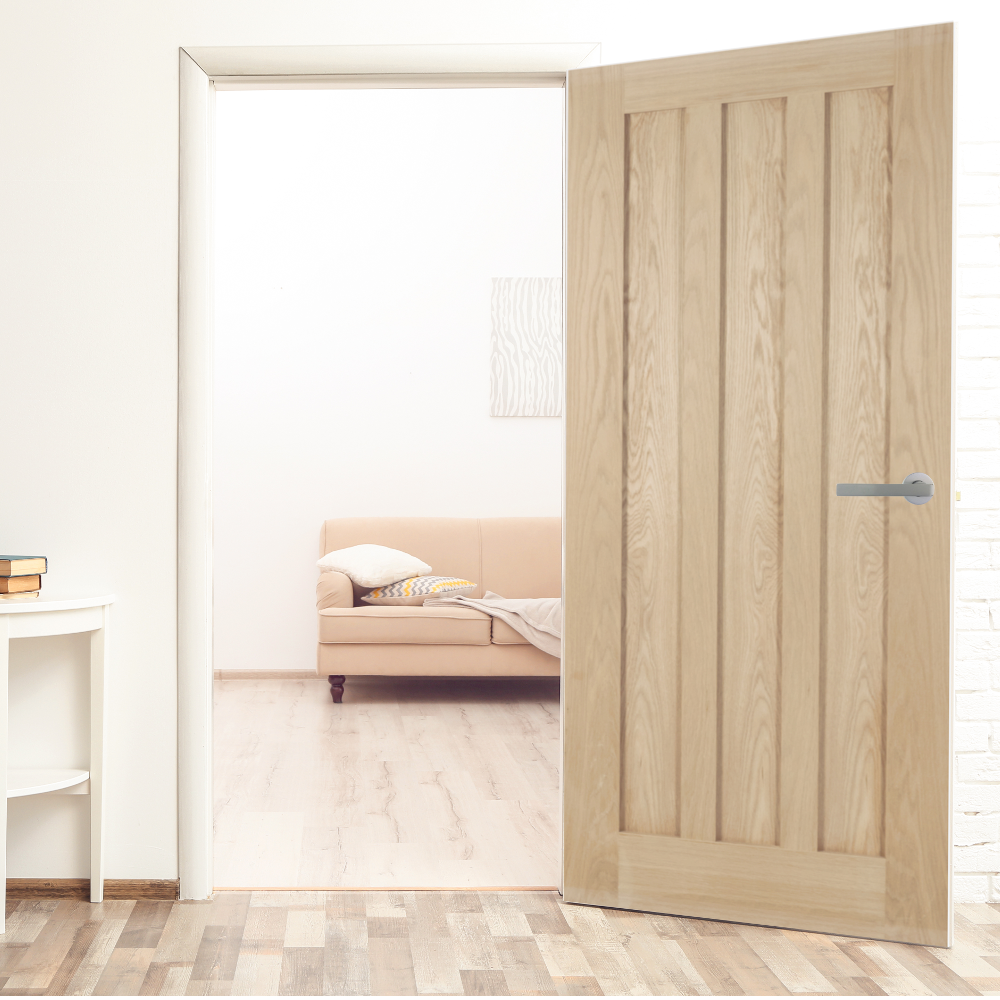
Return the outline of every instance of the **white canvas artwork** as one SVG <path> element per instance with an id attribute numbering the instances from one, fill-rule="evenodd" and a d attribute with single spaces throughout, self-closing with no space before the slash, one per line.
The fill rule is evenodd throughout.
<path id="1" fill-rule="evenodd" d="M 560 416 L 562 407 L 561 278 L 493 278 L 492 289 L 491 416 Z"/>

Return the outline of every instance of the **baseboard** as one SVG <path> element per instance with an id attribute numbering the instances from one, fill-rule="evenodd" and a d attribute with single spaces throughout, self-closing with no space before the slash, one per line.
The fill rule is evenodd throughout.
<path id="1" fill-rule="evenodd" d="M 559 886 L 502 886 L 450 887 L 402 886 L 398 887 L 386 886 L 353 887 L 333 886 L 303 886 L 229 887 L 215 886 L 212 892 L 239 892 L 243 893 L 264 892 L 363 892 L 368 893 L 391 892 L 465 892 L 473 893 L 520 892 L 559 892 Z"/>
<path id="2" fill-rule="evenodd" d="M 71 899 L 90 900 L 90 880 L 85 878 L 45 879 L 20 878 L 7 878 L 6 883 L 7 899 Z M 145 899 L 176 900 L 179 895 L 179 879 L 106 879 L 104 883 L 104 899 L 109 900 L 132 900 Z"/>
<path id="3" fill-rule="evenodd" d="M 214 674 L 214 679 L 221 680 L 283 679 L 288 680 L 319 679 L 319 675 L 313 670 L 308 671 L 294 670 L 233 670 L 215 669 Z"/>

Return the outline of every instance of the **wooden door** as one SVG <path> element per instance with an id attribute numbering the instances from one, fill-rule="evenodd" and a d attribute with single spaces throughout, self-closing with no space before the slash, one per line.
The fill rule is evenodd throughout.
<path id="1" fill-rule="evenodd" d="M 564 884 L 565 900 L 940 945 L 950 941 L 950 673 L 952 26 L 938 26 L 570 72 L 568 90 L 567 392 Z M 931 475 L 937 495 L 922 506 L 900 497 L 837 497 L 837 482 L 898 483 L 914 471 Z"/>

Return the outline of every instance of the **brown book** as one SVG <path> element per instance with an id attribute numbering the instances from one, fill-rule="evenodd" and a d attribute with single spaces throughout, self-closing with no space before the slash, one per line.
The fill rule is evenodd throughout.
<path id="1" fill-rule="evenodd" d="M 0 577 L 0 593 L 13 594 L 40 590 L 41 584 L 41 576 L 37 575 L 28 575 L 8 577 Z"/>
<path id="2" fill-rule="evenodd" d="M 47 558 L 35 556 L 0 555 L 0 577 L 10 577 L 43 574 L 47 572 Z"/>
<path id="3" fill-rule="evenodd" d="M 0 600 L 17 600 L 37 598 L 40 596 L 40 591 L 36 590 L 34 591 L 19 593 L 0 593 Z"/>

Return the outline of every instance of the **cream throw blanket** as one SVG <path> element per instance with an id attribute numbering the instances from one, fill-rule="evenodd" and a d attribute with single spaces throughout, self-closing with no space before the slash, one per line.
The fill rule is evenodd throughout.
<path id="1" fill-rule="evenodd" d="M 424 603 L 424 607 L 457 605 L 470 607 L 501 619 L 530 642 L 545 652 L 557 657 L 561 656 L 562 616 L 561 598 L 523 599 L 506 599 L 488 591 L 482 599 L 475 599 L 460 595 L 443 597 L 428 598 Z"/>

